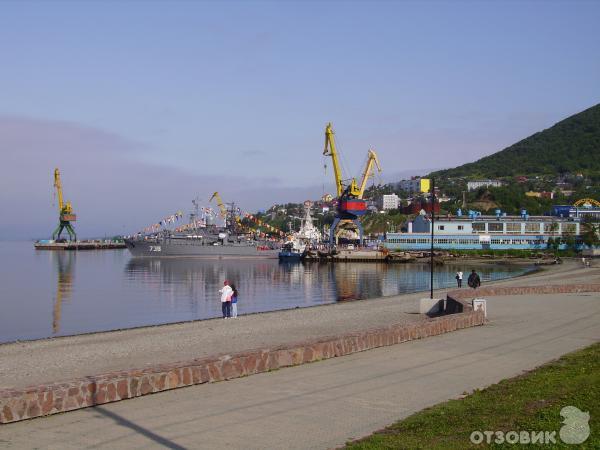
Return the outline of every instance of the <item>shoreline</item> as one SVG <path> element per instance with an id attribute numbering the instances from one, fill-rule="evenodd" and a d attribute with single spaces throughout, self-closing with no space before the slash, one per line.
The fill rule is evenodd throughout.
<path id="1" fill-rule="evenodd" d="M 475 292 L 468 288 L 436 291 L 436 298 L 447 298 L 457 313 L 433 317 L 417 313 L 422 293 L 376 299 L 376 307 L 370 302 L 356 302 L 329 304 L 321 307 L 271 312 L 239 319 L 206 321 L 199 323 L 163 326 L 152 329 L 134 330 L 71 337 L 60 341 L 37 341 L 0 347 L 3 365 L 0 369 L 0 424 L 97 405 L 196 384 L 211 383 L 308 363 L 439 335 L 486 324 L 483 311 L 472 311 L 470 298 L 482 296 L 492 299 L 502 295 L 513 299 L 521 297 L 526 301 L 528 295 L 600 292 L 600 269 L 589 270 L 571 262 L 531 274 L 525 286 L 513 278 L 486 284 Z"/>
<path id="2" fill-rule="evenodd" d="M 124 332 L 132 330 L 154 329 L 160 327 L 190 324 L 222 320 L 222 317 L 209 317 L 209 318 L 186 320 L 174 322 L 168 322 L 152 324 L 147 324 L 123 328 L 116 328 L 105 330 L 100 330 L 64 335 L 43 337 L 30 339 L 17 339 L 9 341 L 0 342 L 0 352 L 3 346 L 44 341 L 49 341 L 62 340 L 81 336 L 100 335 L 117 332 Z M 541 266 L 536 266 L 529 260 L 521 258 L 517 262 L 509 260 L 498 262 L 485 258 L 480 259 L 474 258 L 458 258 L 455 264 L 466 263 L 477 265 L 496 265 L 508 266 L 512 265 L 519 266 L 532 266 L 531 270 L 526 271 L 522 273 L 491 281 L 486 282 L 486 284 L 495 283 L 507 280 L 525 277 L 536 273 L 542 270 Z M 336 301 L 328 303 L 316 304 L 308 306 L 301 306 L 263 311 L 250 312 L 242 314 L 240 317 L 259 315 L 304 309 L 317 308 L 340 303 L 371 301 L 394 297 L 409 296 L 417 294 L 429 293 L 431 289 L 427 288 L 393 295 Z M 414 261 L 408 264 L 417 265 L 421 265 L 429 267 L 428 258 L 427 259 Z M 452 290 L 455 286 L 437 288 L 433 292 Z M 343 261 L 334 263 L 329 262 L 325 264 L 354 264 L 351 262 L 346 262 Z M 322 264 L 315 261 L 310 263 L 318 264 Z M 388 264 L 381 261 L 380 264 Z M 451 258 L 450 262 L 456 261 Z"/>
<path id="3" fill-rule="evenodd" d="M 272 311 L 243 315 L 236 319 L 225 320 L 218 318 L 91 333 L 0 344 L 0 357 L 4 364 L 0 368 L 0 389 L 19 387 L 43 382 L 60 381 L 65 373 L 80 376 L 133 367 L 143 367 L 152 362 L 170 362 L 261 347 L 272 347 L 288 342 L 300 341 L 308 337 L 328 336 L 401 323 L 411 323 L 426 320 L 427 316 L 408 312 L 415 310 L 415 302 L 424 296 L 422 291 L 403 295 L 373 298 L 368 301 L 339 302 L 307 307 Z M 552 265 L 526 275 L 530 285 L 537 283 L 546 284 L 545 278 L 577 268 L 575 264 Z M 524 277 L 514 277 L 487 283 L 484 286 L 500 286 L 508 284 L 521 284 Z M 434 296 L 441 298 L 454 288 L 434 290 Z M 101 362 L 108 357 L 108 363 Z"/>

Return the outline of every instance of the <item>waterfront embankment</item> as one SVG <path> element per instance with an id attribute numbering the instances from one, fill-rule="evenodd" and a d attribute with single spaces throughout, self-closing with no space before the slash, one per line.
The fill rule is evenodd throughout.
<path id="1" fill-rule="evenodd" d="M 41 397 L 51 411 L 50 404 L 60 400 L 63 410 L 75 409 L 76 405 L 64 404 L 64 397 L 48 399 L 51 382 L 67 382 L 98 376 L 89 395 L 91 403 L 82 398 L 84 404 L 98 404 L 115 399 L 141 395 L 167 388 L 193 384 L 195 376 L 191 370 L 186 373 L 184 368 L 204 364 L 207 372 L 198 371 L 198 382 L 214 381 L 317 360 L 433 335 L 482 323 L 472 315 L 466 317 L 452 316 L 430 319 L 422 315 L 409 313 L 414 307 L 414 302 L 424 294 L 414 294 L 360 302 L 346 303 L 248 316 L 235 320 L 215 320 L 12 344 L 0 346 L 0 357 L 3 361 L 1 378 L 4 398 L 14 397 L 19 390 L 30 396 Z M 576 283 L 585 284 L 599 279 L 598 269 L 581 269 L 576 263 L 570 262 L 560 266 L 553 266 L 527 277 L 493 283 L 498 287 L 563 285 Z M 240 365 L 252 360 L 252 368 L 236 367 L 230 355 L 254 349 L 240 358 Z M 107 387 L 108 374 L 128 383 L 115 383 Z M 22 416 L 31 417 L 45 413 L 34 408 Z M 71 386 L 75 397 L 87 394 Z M 174 377 L 166 379 L 169 368 L 176 369 Z M 133 389 L 130 380 L 132 375 L 137 377 Z M 53 388 L 69 386 L 58 383 Z M 267 358 L 261 367 L 261 357 Z M 27 385 L 37 387 L 23 390 Z M 212 366 L 217 373 L 209 373 Z"/>

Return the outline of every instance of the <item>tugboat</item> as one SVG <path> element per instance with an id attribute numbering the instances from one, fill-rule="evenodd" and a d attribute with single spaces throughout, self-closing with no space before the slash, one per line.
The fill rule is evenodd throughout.
<path id="1" fill-rule="evenodd" d="M 298 261 L 302 260 L 305 254 L 305 249 L 298 240 L 293 240 L 287 242 L 283 245 L 281 250 L 278 255 L 280 261 Z"/>

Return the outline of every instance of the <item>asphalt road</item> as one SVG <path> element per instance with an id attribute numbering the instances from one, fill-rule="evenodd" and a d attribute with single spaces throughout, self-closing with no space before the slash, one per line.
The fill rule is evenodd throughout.
<path id="1" fill-rule="evenodd" d="M 38 419 L 0 426 L 0 448 L 97 449 L 175 448 L 204 449 L 236 448 L 251 449 L 310 448 L 324 449 L 338 446 L 350 439 L 361 437 L 424 408 L 516 375 L 562 355 L 600 340 L 600 293 L 498 297 L 487 299 L 490 324 L 435 337 L 230 381 L 175 390 L 116 403 Z"/>

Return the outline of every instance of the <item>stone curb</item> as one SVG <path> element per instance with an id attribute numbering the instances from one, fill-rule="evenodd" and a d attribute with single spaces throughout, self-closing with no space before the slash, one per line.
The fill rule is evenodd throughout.
<path id="1" fill-rule="evenodd" d="M 176 363 L 157 365 L 149 368 L 128 370 L 108 373 L 62 382 L 40 385 L 22 389 L 0 389 L 0 424 L 13 422 L 112 402 L 182 387 L 231 379 L 350 354 L 379 347 L 386 346 L 437 335 L 469 327 L 483 325 L 485 321 L 482 312 L 474 312 L 467 308 L 463 313 L 438 317 L 414 324 L 396 325 L 337 336 L 325 337 L 315 340 L 289 344 L 273 348 L 256 349 L 234 354 L 225 354 Z"/>
<path id="2" fill-rule="evenodd" d="M 547 285 L 539 285 L 519 287 L 517 286 L 512 287 L 506 286 L 488 286 L 479 288 L 475 290 L 468 288 L 461 289 L 448 292 L 447 296 L 457 301 L 468 299 L 475 297 L 486 297 L 512 295 L 534 295 L 545 294 L 568 293 L 593 292 L 600 292 L 600 284 L 596 283 L 590 283 L 586 284 Z"/>

